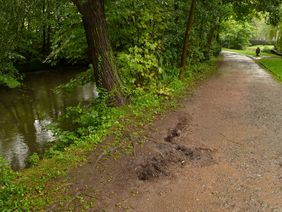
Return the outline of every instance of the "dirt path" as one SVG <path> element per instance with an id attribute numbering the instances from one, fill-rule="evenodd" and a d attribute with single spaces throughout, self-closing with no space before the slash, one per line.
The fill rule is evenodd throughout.
<path id="1" fill-rule="evenodd" d="M 151 127 L 148 133 L 151 141 L 142 148 L 136 150 L 135 156 L 126 156 L 114 163 L 109 161 L 98 173 L 91 162 L 74 172 L 72 178 L 74 185 L 71 189 L 75 195 L 80 191 L 96 200 L 90 211 L 158 211 L 162 212 L 207 211 L 282 211 L 282 86 L 278 83 L 266 72 L 253 62 L 250 58 L 236 54 L 224 52 L 225 59 L 221 64 L 219 73 L 202 84 L 192 97 L 184 101 L 181 107 L 155 122 Z M 74 202 L 73 207 L 78 211 L 79 205 Z"/>

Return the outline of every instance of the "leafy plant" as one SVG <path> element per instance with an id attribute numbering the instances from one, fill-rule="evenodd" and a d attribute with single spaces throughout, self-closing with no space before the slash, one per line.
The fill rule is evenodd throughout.
<path id="1" fill-rule="evenodd" d="M 27 201 L 23 198 L 26 190 L 25 187 L 18 185 L 14 184 L 14 180 L 16 179 L 17 175 L 11 168 L 4 159 L 0 157 L 0 208 L 3 210 L 11 211 L 18 210 L 28 210 L 29 206 L 29 202 Z"/>
<path id="2" fill-rule="evenodd" d="M 29 155 L 28 161 L 27 161 L 30 166 L 37 166 L 39 164 L 40 158 L 38 154 L 37 153 L 33 153 L 30 157 Z"/>
<path id="3" fill-rule="evenodd" d="M 126 80 L 126 83 L 135 87 L 143 87 L 147 85 L 156 83 L 156 81 L 160 76 L 163 72 L 163 69 L 159 65 L 158 59 L 155 54 L 158 44 L 159 43 L 150 43 L 147 39 L 144 43 L 143 47 L 136 46 L 129 49 L 128 53 L 123 52 L 119 54 L 118 59 L 121 69 L 123 78 Z"/>

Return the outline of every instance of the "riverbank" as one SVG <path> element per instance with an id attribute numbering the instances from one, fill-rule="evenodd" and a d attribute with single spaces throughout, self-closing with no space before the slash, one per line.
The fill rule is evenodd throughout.
<path id="1" fill-rule="evenodd" d="M 216 69 L 217 60 L 214 60 L 208 63 L 202 64 L 192 67 L 189 73 L 193 73 L 183 82 L 176 79 L 170 80 L 169 84 L 145 91 L 136 91 L 140 92 L 132 101 L 130 105 L 125 106 L 121 108 L 110 108 L 110 114 L 104 116 L 108 121 L 91 135 L 75 140 L 73 144 L 61 151 L 54 150 L 51 157 L 35 162 L 33 167 L 22 171 L 18 173 L 13 172 L 6 166 L 1 166 L 1 182 L 3 185 L 0 192 L 0 206 L 5 209 L 38 210 L 45 208 L 53 202 L 59 199 L 68 199 L 73 197 L 65 195 L 65 190 L 67 186 L 57 179 L 62 179 L 68 176 L 69 171 L 85 163 L 89 154 L 95 150 L 97 151 L 97 162 L 106 157 L 115 158 L 125 154 L 134 154 L 134 144 L 131 140 L 138 140 L 139 145 L 147 141 L 140 138 L 145 126 L 153 120 L 158 115 L 176 106 L 178 101 L 185 95 L 191 91 L 195 83 L 211 75 Z"/>

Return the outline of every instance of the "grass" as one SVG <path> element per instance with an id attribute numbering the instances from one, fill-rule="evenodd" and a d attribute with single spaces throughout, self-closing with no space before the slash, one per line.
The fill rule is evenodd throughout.
<path id="1" fill-rule="evenodd" d="M 280 58 L 264 58 L 260 60 L 259 59 L 258 63 L 271 72 L 278 80 L 282 82 L 282 59 Z"/>
<path id="2" fill-rule="evenodd" d="M 261 50 L 260 56 L 274 56 L 273 54 L 265 52 L 266 51 L 270 50 L 275 46 L 271 45 L 255 45 L 257 46 L 252 46 L 245 48 L 247 49 L 241 50 L 230 49 L 224 48 L 223 50 L 231 51 L 234 52 L 249 56 L 254 56 L 254 57 L 256 56 L 256 52 L 255 51 L 258 46 Z"/>
<path id="3" fill-rule="evenodd" d="M 123 134 L 127 130 L 127 127 L 138 129 L 134 136 L 138 137 L 142 131 L 142 126 L 146 125 L 154 120 L 158 114 L 165 112 L 167 110 L 176 106 L 180 98 L 186 93 L 187 89 L 192 90 L 196 82 L 206 78 L 212 74 L 216 69 L 217 60 L 213 60 L 208 63 L 200 64 L 191 68 L 187 73 L 188 77 L 184 82 L 180 81 L 176 78 L 170 81 L 169 83 L 155 89 L 150 89 L 144 92 L 140 91 L 132 100 L 132 103 L 126 106 L 109 110 L 110 121 L 105 123 L 103 127 L 77 141 L 68 147 L 64 147 L 64 151 L 54 151 L 51 158 L 44 158 L 39 162 L 35 156 L 33 159 L 38 165 L 16 173 L 10 170 L 10 167 L 3 165 L 4 163 L 0 161 L 0 207 L 2 211 L 41 211 L 50 205 L 55 202 L 59 202 L 63 205 L 70 201 L 73 197 L 67 195 L 66 187 L 67 183 L 64 177 L 68 175 L 69 171 L 85 163 L 90 152 L 92 152 L 98 147 L 108 154 L 113 147 L 126 146 L 125 152 L 133 151 L 131 146 L 125 143 L 125 138 Z M 114 140 L 109 144 L 102 143 L 108 135 L 114 136 Z M 87 206 L 93 202 L 85 203 Z"/>

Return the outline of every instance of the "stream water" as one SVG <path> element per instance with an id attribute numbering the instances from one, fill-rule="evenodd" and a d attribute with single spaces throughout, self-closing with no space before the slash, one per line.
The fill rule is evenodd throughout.
<path id="1" fill-rule="evenodd" d="M 84 86 L 79 87 L 72 92 L 67 94 L 54 94 L 53 89 L 57 86 L 66 82 L 78 73 L 77 71 L 51 71 L 47 72 L 43 72 L 27 75 L 22 88 L 16 89 L 0 88 L 0 155 L 2 156 L 11 163 L 13 169 L 18 170 L 26 167 L 26 160 L 28 156 L 35 152 L 40 154 L 44 152 L 49 142 L 54 139 L 52 132 L 45 128 L 46 126 L 54 121 L 60 116 L 64 114 L 66 107 L 77 105 L 78 103 L 87 104 L 94 100 L 97 95 L 95 88 L 95 84 L 90 83 Z"/>

